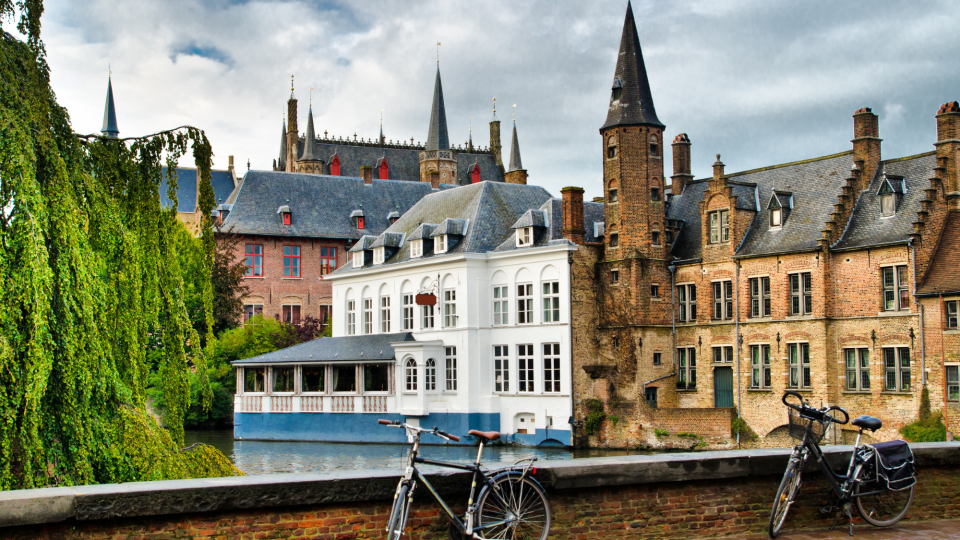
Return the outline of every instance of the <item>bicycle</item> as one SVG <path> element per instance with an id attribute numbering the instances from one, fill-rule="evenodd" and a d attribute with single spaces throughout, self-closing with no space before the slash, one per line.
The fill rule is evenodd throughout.
<path id="1" fill-rule="evenodd" d="M 871 477 L 882 464 L 877 462 L 877 449 L 869 445 L 860 445 L 864 429 L 874 432 L 882 427 L 882 421 L 875 417 L 861 416 L 853 420 L 852 425 L 860 427 L 845 475 L 836 472 L 824 457 L 819 444 L 831 424 L 844 425 L 851 422 L 848 414 L 844 409 L 834 406 L 817 409 L 809 406 L 797 392 L 786 392 L 781 401 L 790 409 L 789 424 L 790 435 L 801 442 L 793 450 L 773 503 L 769 525 L 770 538 L 775 538 L 780 532 L 788 512 L 800 487 L 803 468 L 809 456 L 813 456 L 831 489 L 830 493 L 831 501 L 820 511 L 826 515 L 840 509 L 831 529 L 835 528 L 845 514 L 849 519 L 849 534 L 853 537 L 853 523 L 852 506 L 856 506 L 858 512 L 867 523 L 877 527 L 889 527 L 901 520 L 907 512 L 913 500 L 915 486 L 912 482 L 907 489 L 891 489 L 891 482 L 880 476 Z M 798 406 L 787 401 L 792 396 L 799 400 Z M 880 443 L 892 445 L 906 443 Z M 843 413 L 843 419 L 839 419 L 839 413 Z"/>
<path id="2" fill-rule="evenodd" d="M 415 491 L 419 483 L 427 489 L 449 521 L 448 532 L 451 539 L 471 538 L 475 540 L 498 539 L 548 539 L 551 522 L 550 506 L 543 488 L 531 475 L 536 473 L 534 465 L 538 458 L 526 458 L 509 467 L 492 471 L 482 471 L 481 462 L 484 444 L 500 439 L 500 433 L 471 430 L 467 433 L 480 441 L 476 463 L 468 465 L 430 460 L 419 456 L 420 439 L 423 434 L 431 434 L 449 441 L 460 442 L 460 437 L 442 431 L 435 427 L 429 430 L 399 422 L 379 419 L 380 425 L 405 429 L 412 442 L 403 476 L 398 484 L 387 527 L 388 540 L 397 540 L 403 535 Z M 464 520 L 460 520 L 417 468 L 416 464 L 425 464 L 473 472 L 473 479 Z M 479 478 L 482 485 L 475 505 L 474 496 Z"/>

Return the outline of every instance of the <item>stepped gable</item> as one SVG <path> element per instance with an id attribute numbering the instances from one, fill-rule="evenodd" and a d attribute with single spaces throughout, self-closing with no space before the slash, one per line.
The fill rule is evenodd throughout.
<path id="1" fill-rule="evenodd" d="M 235 233 L 298 237 L 357 239 L 365 235 L 378 235 L 389 227 L 387 215 L 398 207 L 402 216 L 427 195 L 436 191 L 428 183 L 384 180 L 374 180 L 371 185 L 365 185 L 363 179 L 355 178 L 268 171 L 249 171 L 232 199 L 234 205 L 224 225 Z M 365 229 L 358 230 L 349 214 L 362 206 L 365 216 Z M 277 214 L 277 208 L 288 204 L 292 212 L 292 224 L 285 226 Z"/>
<path id="2" fill-rule="evenodd" d="M 607 119 L 600 131 L 615 126 L 638 125 L 649 125 L 665 127 L 657 118 L 648 80 L 633 11 L 632 5 L 628 2 L 613 85 L 613 89 L 620 88 L 620 94 L 611 96 Z"/>
<path id="3" fill-rule="evenodd" d="M 462 237 L 445 253 L 439 255 L 429 252 L 416 260 L 424 260 L 432 257 L 466 253 L 485 253 L 493 251 L 509 237 L 512 241 L 514 231 L 511 227 L 526 211 L 539 208 L 552 198 L 546 190 L 537 186 L 519 185 L 494 182 L 483 182 L 474 184 L 435 191 L 424 197 L 394 224 L 388 228 L 386 232 L 404 234 L 407 240 L 397 253 L 385 262 L 383 266 L 409 261 L 409 241 L 421 224 L 431 224 L 439 226 L 449 219 L 466 220 L 466 228 Z M 356 271 L 351 265 L 342 265 L 335 273 Z"/>
<path id="4" fill-rule="evenodd" d="M 679 220 L 683 222 L 674 242 L 671 253 L 675 259 L 682 261 L 702 258 L 701 220 L 700 205 L 709 186 L 709 180 L 688 181 L 681 195 L 674 195 L 670 200 L 667 212 L 668 219 Z"/>
<path id="5" fill-rule="evenodd" d="M 296 345 L 288 348 L 233 362 L 234 365 L 275 363 L 345 362 L 391 360 L 395 358 L 395 353 L 391 343 L 416 341 L 411 332 L 404 333 L 376 334 L 358 336 L 324 337 Z"/>
<path id="6" fill-rule="evenodd" d="M 948 213 L 936 252 L 932 259 L 932 263 L 917 291 L 918 296 L 945 294 L 949 293 L 953 294 L 960 293 L 960 242 L 960 212 L 953 211 Z"/>
<path id="7" fill-rule="evenodd" d="M 852 151 L 804 161 L 784 164 L 746 172 L 727 175 L 731 180 L 756 184 L 760 208 L 736 253 L 736 257 L 748 257 L 819 249 L 818 240 L 834 209 L 853 164 Z M 768 204 L 774 190 L 793 193 L 794 206 L 779 230 L 771 230 Z M 750 204 L 755 205 L 752 195 Z"/>
<path id="8" fill-rule="evenodd" d="M 924 189 L 930 186 L 930 178 L 935 175 L 933 170 L 936 165 L 935 151 L 923 154 L 894 160 L 884 161 L 866 190 L 860 195 L 845 231 L 839 241 L 832 248 L 838 250 L 853 249 L 907 242 L 914 231 L 913 222 L 917 220 L 917 213 L 921 208 L 921 202 L 925 197 Z M 880 198 L 878 193 L 885 174 L 902 178 L 906 181 L 907 189 L 898 203 L 895 215 L 888 217 L 880 217 Z"/>

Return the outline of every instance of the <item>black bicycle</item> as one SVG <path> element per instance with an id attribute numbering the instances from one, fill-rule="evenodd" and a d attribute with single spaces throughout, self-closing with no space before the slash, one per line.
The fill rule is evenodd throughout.
<path id="1" fill-rule="evenodd" d="M 449 441 L 460 442 L 460 437 L 442 431 L 435 427 L 429 430 L 399 422 L 380 419 L 378 423 L 385 426 L 403 428 L 412 440 L 412 446 L 407 458 L 407 465 L 397 488 L 387 528 L 388 540 L 397 540 L 403 535 L 415 490 L 420 483 L 428 490 L 450 522 L 448 532 L 451 539 L 472 538 L 476 540 L 493 539 L 512 539 L 547 540 L 551 523 L 550 506 L 542 487 L 534 478 L 536 457 L 520 460 L 510 467 L 493 471 L 482 471 L 481 460 L 484 444 L 500 439 L 500 433 L 470 430 L 469 434 L 480 441 L 476 464 L 467 465 L 429 460 L 419 456 L 420 439 L 423 434 L 431 434 Z M 474 472 L 466 513 L 462 522 L 415 466 L 420 463 Z M 479 478 L 482 486 L 474 505 L 474 496 Z"/>
<path id="2" fill-rule="evenodd" d="M 789 409 L 789 431 L 791 436 L 800 442 L 793 451 L 773 503 L 769 525 L 769 533 L 772 539 L 780 533 L 788 512 L 800 488 L 802 471 L 808 458 L 812 455 L 831 488 L 830 501 L 820 512 L 827 514 L 840 510 L 833 524 L 832 530 L 844 515 L 849 518 L 849 535 L 853 535 L 852 506 L 856 506 L 858 512 L 866 522 L 877 527 L 889 527 L 901 520 L 907 513 L 914 496 L 913 458 L 908 446 L 903 440 L 871 445 L 861 445 L 863 430 L 876 431 L 882 427 L 881 419 L 862 415 L 851 422 L 860 429 L 845 474 L 837 473 L 823 456 L 819 443 L 831 425 L 851 423 L 847 411 L 837 406 L 818 408 L 810 407 L 797 392 L 786 392 L 781 400 Z M 787 401 L 792 395 L 800 403 L 794 404 Z"/>

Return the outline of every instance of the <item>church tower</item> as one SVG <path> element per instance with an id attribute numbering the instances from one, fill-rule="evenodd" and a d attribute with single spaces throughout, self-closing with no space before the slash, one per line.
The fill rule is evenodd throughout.
<path id="1" fill-rule="evenodd" d="M 117 122 L 112 87 L 112 76 L 108 76 L 108 86 L 104 114 L 103 124 L 101 132 L 104 137 L 111 138 L 118 138 L 119 132 Z"/>
<path id="2" fill-rule="evenodd" d="M 657 118 L 647 77 L 632 6 L 628 3 L 606 121 L 600 129 L 603 156 L 605 217 L 605 240 L 608 259 L 644 258 L 665 259 L 670 249 L 664 237 L 665 221 L 663 146 L 664 125 Z"/>
<path id="3" fill-rule="evenodd" d="M 288 112 L 287 137 L 286 172 L 296 172 L 298 157 L 298 140 L 299 138 L 297 120 L 297 100 L 294 94 L 294 82 L 293 75 L 291 75 L 291 93 L 288 102 Z"/>
<path id="4" fill-rule="evenodd" d="M 450 148 L 440 74 L 438 65 L 437 70 L 429 130 L 425 150 L 419 154 L 420 170 L 420 181 L 429 182 L 436 188 L 441 184 L 458 184 L 456 156 Z"/>
<path id="5" fill-rule="evenodd" d="M 523 168 L 521 160 L 517 132 L 516 121 L 514 117 L 509 169 L 505 176 L 505 182 L 513 184 L 527 184 L 527 171 Z"/>

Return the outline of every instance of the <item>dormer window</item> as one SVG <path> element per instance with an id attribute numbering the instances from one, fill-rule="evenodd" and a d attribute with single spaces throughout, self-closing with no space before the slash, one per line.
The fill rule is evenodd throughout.
<path id="1" fill-rule="evenodd" d="M 364 263 L 364 251 L 358 251 L 353 253 L 353 267 L 358 268 L 363 267 Z"/>
<path id="2" fill-rule="evenodd" d="M 882 194 L 880 197 L 880 202 L 881 216 L 886 217 L 893 216 L 895 213 L 895 198 L 894 194 L 891 193 L 887 194 Z"/>
<path id="3" fill-rule="evenodd" d="M 879 198 L 881 217 L 890 217 L 896 214 L 898 204 L 901 197 L 907 190 L 903 179 L 899 177 L 885 175 L 877 194 Z"/>
<path id="4" fill-rule="evenodd" d="M 373 264 L 383 264 L 385 259 L 385 247 L 375 247 L 373 253 Z"/>
<path id="5" fill-rule="evenodd" d="M 422 257 L 423 253 L 423 240 L 413 240 L 410 244 L 410 258 L 417 258 Z"/>
<path id="6" fill-rule="evenodd" d="M 362 215 L 357 218 L 357 228 L 360 229 L 364 229 L 365 227 L 365 219 Z"/>
<path id="7" fill-rule="evenodd" d="M 772 209 L 770 215 L 770 224 L 771 228 L 778 228 L 782 226 L 782 211 L 781 207 L 776 209 Z"/>
<path id="8" fill-rule="evenodd" d="M 362 209 L 355 210 L 350 214 L 350 218 L 353 220 L 355 227 L 359 230 L 365 229 L 365 215 Z"/>
<path id="9" fill-rule="evenodd" d="M 524 247 L 532 245 L 533 241 L 533 227 L 524 227 L 516 229 L 516 243 L 517 247 Z"/>
<path id="10" fill-rule="evenodd" d="M 438 254 L 447 252 L 448 241 L 447 234 L 435 236 L 435 241 L 434 252 Z"/>
<path id="11" fill-rule="evenodd" d="M 789 217 L 790 212 L 794 205 L 793 193 L 789 192 L 775 190 L 772 195 L 767 206 L 769 213 L 769 226 L 771 230 L 778 230 L 782 228 L 785 222 Z"/>
<path id="12" fill-rule="evenodd" d="M 333 176 L 341 176 L 341 163 L 337 154 L 335 154 L 330 164 L 330 174 Z"/>
<path id="13" fill-rule="evenodd" d="M 614 84 L 612 90 L 612 101 L 616 101 L 620 100 L 622 92 L 622 83 L 619 78 L 614 80 Z"/>
<path id="14" fill-rule="evenodd" d="M 291 225 L 292 221 L 292 214 L 289 206 L 285 205 L 278 208 L 277 213 L 281 215 L 283 225 Z"/>
<path id="15" fill-rule="evenodd" d="M 471 184 L 479 183 L 481 180 L 481 172 L 479 167 L 477 163 L 475 163 L 471 171 Z"/>
<path id="16" fill-rule="evenodd" d="M 292 221 L 291 213 L 290 212 L 286 212 L 282 214 L 283 222 L 284 225 L 291 225 Z"/>

